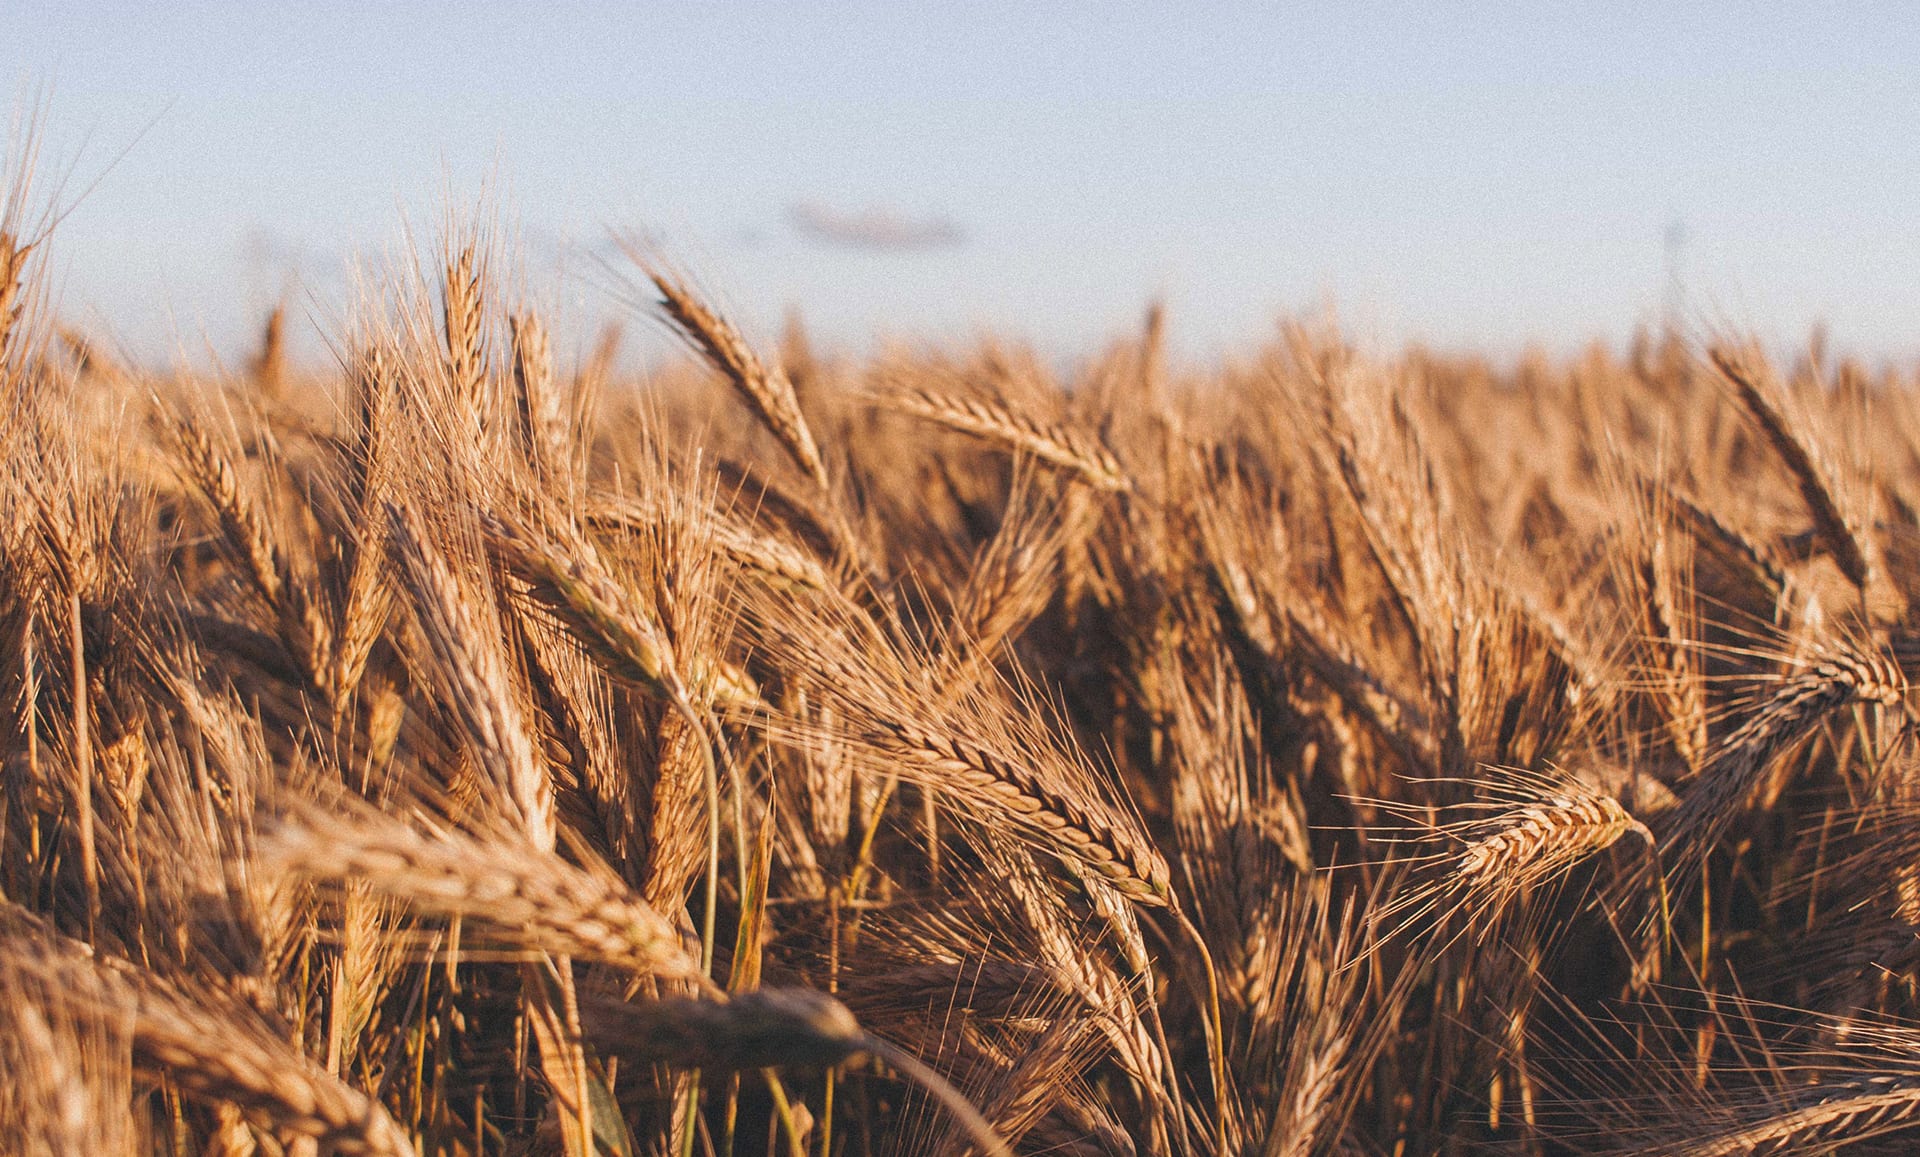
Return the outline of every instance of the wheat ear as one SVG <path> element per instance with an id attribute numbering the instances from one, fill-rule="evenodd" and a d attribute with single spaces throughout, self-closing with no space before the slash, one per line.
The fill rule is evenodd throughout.
<path id="1" fill-rule="evenodd" d="M 499 646 L 439 550 L 431 543 L 423 521 L 410 508 L 386 504 L 391 552 L 434 661 L 430 665 L 443 702 L 450 706 L 485 769 L 517 812 L 525 829 L 539 847 L 552 848 L 555 828 L 553 786 L 545 764 L 533 745 L 524 712 Z"/>
<path id="2" fill-rule="evenodd" d="M 1836 498 L 1828 471 L 1818 459 L 1815 450 L 1795 435 L 1788 418 L 1769 390 L 1763 390 L 1742 360 L 1725 350 L 1711 352 L 1712 363 L 1735 388 L 1742 403 L 1794 477 L 1813 519 L 1816 533 L 1848 580 L 1864 594 L 1879 581 L 1879 568 L 1874 544 L 1845 516 Z"/>
<path id="3" fill-rule="evenodd" d="M 1142 832 L 1107 805 L 1016 758 L 1004 757 L 982 747 L 905 723 L 883 722 L 866 738 L 871 748 L 892 758 L 890 766 L 915 780 L 987 806 L 1018 826 L 1043 837 L 1050 847 L 1087 867 L 1134 901 L 1152 906 L 1166 904 L 1172 892 L 1167 862 Z"/>
<path id="4" fill-rule="evenodd" d="M 776 587 L 823 591 L 837 588 L 832 575 L 814 558 L 798 548 L 725 518 L 703 519 L 703 529 L 711 534 L 713 544 L 730 563 L 761 576 Z M 589 508 L 587 515 L 592 525 L 629 528 L 656 525 L 677 518 L 670 504 L 623 497 L 600 499 Z"/>
<path id="5" fill-rule="evenodd" d="M 252 1010 L 211 992 L 192 996 L 133 964 L 91 957 L 90 949 L 46 929 L 36 918 L 10 906 L 0 915 L 1 945 L 7 967 L 39 978 L 49 999 L 64 1003 L 73 1013 L 129 1030 L 136 1069 L 168 1077 L 198 1099 L 235 1104 L 266 1127 L 314 1139 L 338 1152 L 363 1157 L 412 1157 L 413 1147 L 380 1104 L 331 1075 L 273 1034 Z"/>
<path id="6" fill-rule="evenodd" d="M 242 487 L 236 468 L 197 424 L 183 417 L 169 423 L 169 430 L 189 478 L 213 507 L 223 534 L 245 568 L 246 575 L 266 603 L 277 612 L 283 601 L 283 592 L 287 579 L 287 565 L 262 513 Z"/>
<path id="7" fill-rule="evenodd" d="M 698 966 L 685 952 L 676 927 L 603 866 L 579 867 L 508 832 L 488 843 L 461 833 L 441 831 L 431 836 L 368 808 L 357 808 L 345 819 L 312 806 L 289 815 L 261 840 L 261 861 L 276 871 L 321 880 L 357 882 L 372 891 L 428 911 L 480 920 L 517 945 L 554 954 L 609 963 L 639 975 L 682 981 L 703 979 Z"/>
<path id="8" fill-rule="evenodd" d="M 1043 424 L 998 405 L 977 399 L 951 395 L 914 387 L 893 390 L 881 399 L 886 406 L 992 443 L 1030 454 L 1042 461 L 1075 474 L 1100 490 L 1123 492 L 1132 490 L 1132 482 L 1112 452 L 1099 442 L 1067 427 Z"/>
<path id="9" fill-rule="evenodd" d="M 455 394 L 467 408 L 476 433 L 484 434 L 490 423 L 492 412 L 485 366 L 484 327 L 482 313 L 484 286 L 473 248 L 469 246 L 450 256 L 445 271 L 443 285 L 443 334 L 446 346 L 447 369 Z"/>
<path id="10" fill-rule="evenodd" d="M 286 309 L 283 302 L 271 310 L 263 327 L 260 348 L 252 368 L 255 382 L 262 396 L 271 400 L 280 398 L 285 391 L 286 372 L 285 329 Z"/>
<path id="11" fill-rule="evenodd" d="M 513 373 L 522 450 L 541 476 L 549 480 L 559 477 L 569 464 L 574 451 L 574 437 L 561 390 L 554 377 L 549 336 L 545 324 L 533 312 L 521 312 L 509 318 Z"/>
<path id="12" fill-rule="evenodd" d="M 830 488 L 827 471 L 790 381 L 778 367 L 765 364 L 729 322 L 698 299 L 690 290 L 665 270 L 642 262 L 642 269 L 662 295 L 661 307 L 678 331 L 722 373 L 796 463 L 822 492 Z"/>
<path id="13" fill-rule="evenodd" d="M 612 675 L 653 689 L 678 706 L 688 703 L 687 688 L 674 661 L 670 642 L 664 631 L 627 590 L 602 566 L 589 544 L 576 540 L 566 552 L 544 535 L 519 522 L 491 515 L 485 519 L 487 546 L 507 569 L 527 585 L 531 597 L 568 627 L 571 632 Z"/>
<path id="14" fill-rule="evenodd" d="M 1895 661 L 1881 653 L 1834 647 L 1815 657 L 1800 673 L 1789 678 L 1716 749 L 1671 817 L 1661 848 L 1663 858 L 1678 855 L 1672 866 L 1684 867 L 1696 854 L 1710 847 L 1754 789 L 1773 756 L 1803 739 L 1831 712 L 1854 703 L 1874 703 L 1891 709 L 1903 705 L 1908 685 Z"/>
<path id="15" fill-rule="evenodd" d="M 25 267 L 33 246 L 20 244 L 12 233 L 0 229 L 0 383 L 6 381 L 5 376 L 12 361 L 13 348 L 24 306 Z"/>
<path id="16" fill-rule="evenodd" d="M 1920 1078 L 1888 1076 L 1795 1090 L 1792 1097 L 1804 1105 L 1760 1122 L 1659 1151 L 1680 1157 L 1732 1157 L 1750 1155 L 1819 1152 L 1911 1127 L 1920 1113 Z"/>
<path id="17" fill-rule="evenodd" d="M 1579 861 L 1612 845 L 1627 834 L 1638 835 L 1650 848 L 1655 841 L 1649 829 L 1612 798 L 1568 783 L 1550 794 L 1489 819 L 1473 821 L 1470 828 L 1448 833 L 1469 840 L 1454 860 L 1454 878 L 1477 893 L 1503 893 L 1525 891 L 1551 880 Z"/>
<path id="18" fill-rule="evenodd" d="M 1743 573 L 1770 597 L 1777 598 L 1787 585 L 1787 573 L 1773 551 L 1735 528 L 1694 499 L 1671 484 L 1661 482 L 1647 484 L 1647 491 L 1654 502 L 1668 504 L 1697 541 L 1725 563 Z"/>

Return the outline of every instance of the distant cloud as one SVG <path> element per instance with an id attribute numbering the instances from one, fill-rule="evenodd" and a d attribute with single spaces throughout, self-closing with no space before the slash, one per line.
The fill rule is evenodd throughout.
<path id="1" fill-rule="evenodd" d="M 957 224 L 943 217 L 911 218 L 879 206 L 848 212 L 813 202 L 800 202 L 789 207 L 787 215 L 791 226 L 801 237 L 828 245 L 874 251 L 900 252 L 959 246 L 966 238 Z"/>

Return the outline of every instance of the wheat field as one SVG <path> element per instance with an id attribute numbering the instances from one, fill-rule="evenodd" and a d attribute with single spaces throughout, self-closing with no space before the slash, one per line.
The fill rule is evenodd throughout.
<path id="1" fill-rule="evenodd" d="M 1920 1115 L 1920 764 L 1906 737 L 1920 558 L 1920 408 L 1914 382 L 1817 353 L 1786 364 L 1739 340 L 1666 335 L 1564 361 L 1361 355 L 1332 328 L 1307 326 L 1205 372 L 1169 363 L 1162 312 L 1067 373 L 1012 343 L 885 351 L 862 361 L 815 352 L 798 322 L 778 341 L 743 337 L 689 274 L 634 246 L 617 274 L 631 323 L 671 329 L 688 356 L 643 378 L 618 373 L 614 336 L 568 360 L 486 229 L 461 225 L 360 300 L 327 369 L 290 365 L 279 311 L 245 369 L 196 377 L 134 368 L 48 307 L 46 265 L 58 246 L 15 178 L 0 223 L 0 633 L 0 1150 L 26 1154 L 1002 1155 L 1910 1152 Z"/>

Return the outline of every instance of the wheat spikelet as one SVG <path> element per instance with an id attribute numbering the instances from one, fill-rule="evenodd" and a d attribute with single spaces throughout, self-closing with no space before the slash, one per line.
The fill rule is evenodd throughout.
<path id="1" fill-rule="evenodd" d="M 128 1122 L 119 1110 L 133 1095 L 134 1076 L 126 1027 L 73 1009 L 46 977 L 22 974 L 0 951 L 0 1066 L 10 1078 L 0 1090 L 0 1132 L 12 1149 L 58 1157 L 88 1157 L 134 1152 Z"/>
<path id="2" fill-rule="evenodd" d="M 183 1087 L 206 1097 L 237 1104 L 271 1128 L 313 1138 L 336 1152 L 377 1157 L 408 1157 L 415 1150 L 379 1104 L 334 1078 L 264 1034 L 237 1030 L 235 1023 L 148 987 L 121 997 L 127 1003 L 101 1009 L 106 1016 L 129 1010 L 133 1014 L 136 1061 L 168 1076 Z"/>
<path id="3" fill-rule="evenodd" d="M 1144 317 L 1140 342 L 1138 375 L 1142 401 L 1149 410 L 1156 409 L 1161 405 L 1165 370 L 1165 346 L 1166 308 L 1164 300 L 1156 299 L 1149 304 Z"/>
<path id="4" fill-rule="evenodd" d="M 1297 1155 L 1315 1152 L 1322 1138 L 1336 1134 L 1344 1115 L 1351 1112 L 1352 1091 L 1344 1075 L 1367 1063 L 1383 1035 L 1356 1022 L 1354 1015 L 1367 996 L 1361 970 L 1349 964 L 1368 955 L 1352 906 L 1337 909 L 1325 876 L 1300 878 L 1282 901 L 1270 907 L 1272 924 L 1254 923 L 1258 936 L 1280 938 L 1281 944 L 1263 947 L 1273 956 L 1269 971 L 1257 978 L 1259 999 L 1247 1029 L 1247 1051 L 1254 1056 L 1270 1056 L 1284 1078 L 1265 1125 L 1268 1152 Z"/>
<path id="5" fill-rule="evenodd" d="M 1438 767 L 1442 754 L 1425 713 L 1387 686 L 1362 660 L 1339 641 L 1323 614 L 1303 600 L 1286 608 L 1287 638 L 1300 645 L 1295 654 L 1364 721 L 1390 742 L 1414 767 Z"/>
<path id="6" fill-rule="evenodd" d="M 110 378 L 124 378 L 125 371 L 112 363 L 103 350 L 99 349 L 86 332 L 77 326 L 70 324 L 61 324 L 56 327 L 56 335 L 72 360 L 77 373 L 83 377 L 96 374 Z"/>
<path id="7" fill-rule="evenodd" d="M 1434 823 L 1427 810 L 1395 801 L 1372 801 L 1389 812 L 1408 818 L 1428 829 L 1420 845 L 1441 844 L 1444 849 L 1415 857 L 1409 862 L 1438 868 L 1438 877 L 1413 887 L 1381 906 L 1377 917 L 1396 933 L 1408 926 L 1392 922 L 1436 916 L 1443 922 L 1458 920 L 1453 931 L 1436 942 L 1441 949 L 1451 945 L 1454 937 L 1471 933 L 1478 940 L 1505 918 L 1516 901 L 1549 888 L 1569 870 L 1630 834 L 1640 837 L 1650 851 L 1656 844 L 1652 832 L 1612 797 L 1591 788 L 1564 772 L 1538 773 L 1515 768 L 1488 767 L 1473 783 L 1478 799 L 1440 809 L 1442 815 L 1468 814 L 1463 818 Z"/>
<path id="8" fill-rule="evenodd" d="M 1566 785 L 1556 792 L 1487 820 L 1472 820 L 1466 828 L 1450 830 L 1448 834 L 1468 842 L 1453 861 L 1454 878 L 1475 892 L 1528 891 L 1556 877 L 1564 870 L 1631 833 L 1639 836 L 1651 847 L 1654 842 L 1651 832 L 1612 798 Z"/>
<path id="9" fill-rule="evenodd" d="M 21 244 L 12 232 L 0 228 L 0 375 L 7 375 L 14 362 L 14 344 L 21 328 L 20 324 L 24 308 L 25 272 L 27 260 L 33 248 L 32 244 Z"/>
<path id="10" fill-rule="evenodd" d="M 1086 1023 L 1073 1017 L 1034 1017 L 1045 1026 L 1034 1037 L 1022 1036 L 1006 1056 L 995 1056 L 983 1075 L 965 1077 L 961 1084 L 999 1136 L 1030 1146 L 1029 1136 L 1040 1122 L 1075 1091 L 1070 1080 L 1097 1050 L 1098 1038 Z M 977 1151 L 969 1138 L 953 1129 L 929 1157 L 962 1157 Z M 1058 1151 L 1043 1144 L 1039 1151 L 1051 1154 Z"/>
<path id="11" fill-rule="evenodd" d="M 1112 452 L 1092 439 L 1066 427 L 1045 425 L 1001 406 L 984 401 L 905 386 L 887 393 L 882 402 L 888 407 L 1011 449 L 1029 453 L 1042 461 L 1071 472 L 1101 490 L 1123 492 L 1131 490 L 1133 484 Z"/>
<path id="12" fill-rule="evenodd" d="M 263 326 L 260 348 L 252 367 L 255 382 L 262 396 L 272 400 L 280 399 L 284 393 L 286 381 L 285 322 L 286 310 L 284 303 L 275 305 Z"/>
<path id="13" fill-rule="evenodd" d="M 522 450 L 542 477 L 553 478 L 572 460 L 573 434 L 562 395 L 553 375 L 551 348 L 546 327 L 537 314 L 522 311 L 509 318 L 514 380 Z"/>
<path id="14" fill-rule="evenodd" d="M 1040 879 L 1032 867 L 998 856 L 994 868 L 1005 875 L 1012 903 L 1038 945 L 1037 956 L 1053 985 L 1077 998 L 1093 1018 L 1095 1029 L 1105 1038 L 1125 1069 L 1151 1091 L 1155 1113 L 1180 1114 L 1182 1093 L 1173 1075 L 1173 1063 L 1136 1000 L 1136 993 L 1106 952 L 1096 952 L 1086 931 L 1074 929 L 1060 897 Z M 1097 876 L 1086 881 L 1099 919 L 1105 924 L 1125 966 L 1138 982 L 1151 977 L 1151 968 L 1132 909 L 1124 904 L 1117 889 L 1106 888 Z"/>
<path id="15" fill-rule="evenodd" d="M 349 665 L 352 656 L 339 656 L 335 623 L 318 597 L 319 591 L 294 565 L 281 547 L 271 524 L 243 487 L 234 464 L 195 423 L 181 417 L 172 423 L 173 439 L 190 477 L 215 511 L 227 546 L 239 559 L 248 578 L 274 616 L 282 645 L 298 667 L 300 680 L 335 705 L 357 677 L 357 665 Z M 362 634 L 359 643 L 371 646 L 361 623 Z M 365 614 L 365 607 L 354 607 L 355 614 Z"/>
<path id="16" fill-rule="evenodd" d="M 244 565 L 247 576 L 266 602 L 277 611 L 283 601 L 286 565 L 264 518 L 242 486 L 236 469 L 230 460 L 194 422 L 183 418 L 171 422 L 170 430 L 188 474 L 213 507 L 226 539 Z"/>
<path id="17" fill-rule="evenodd" d="M 371 525 L 363 525 L 352 568 L 347 577 L 338 633 L 338 644 L 333 650 L 333 665 L 328 684 L 338 708 L 359 688 L 375 649 L 387 628 L 393 605 L 392 591 L 381 566 L 386 554 Z"/>
<path id="18" fill-rule="evenodd" d="M 1641 566 L 1641 580 L 1647 593 L 1643 607 L 1651 636 L 1663 661 L 1658 673 L 1658 691 L 1667 705 L 1665 720 L 1670 739 L 1688 768 L 1698 770 L 1706 757 L 1708 745 L 1707 715 L 1699 680 L 1693 668 L 1692 651 L 1684 629 L 1677 582 L 1664 524 L 1655 524 L 1654 537 Z"/>
<path id="19" fill-rule="evenodd" d="M 443 329 L 449 378 L 456 397 L 466 406 L 476 434 L 483 434 L 489 427 L 492 414 L 485 363 L 482 274 L 471 245 L 449 256 L 443 279 Z"/>
<path id="20" fill-rule="evenodd" d="M 1199 512 L 1206 559 L 1222 616 L 1234 635 L 1263 663 L 1279 685 L 1287 682 L 1293 663 L 1303 664 L 1361 720 L 1379 734 L 1412 769 L 1437 769 L 1440 753 L 1430 725 L 1419 710 L 1396 694 L 1338 639 L 1326 617 L 1306 599 L 1291 599 L 1276 617 L 1270 596 L 1256 587 L 1252 574 L 1241 560 L 1234 536 L 1245 533 L 1247 520 L 1234 521 L 1210 504 Z"/>
<path id="21" fill-rule="evenodd" d="M 760 574 L 777 586 L 820 591 L 834 589 L 837 585 L 829 572 L 810 555 L 778 539 L 755 532 L 726 518 L 702 519 L 702 528 L 710 534 L 715 548 L 730 561 L 745 570 Z M 588 512 L 589 521 L 599 526 L 628 528 L 650 526 L 678 517 L 670 504 L 637 499 L 609 497 L 596 502 Z"/>
<path id="22" fill-rule="evenodd" d="M 1784 568 L 1774 552 L 1733 527 L 1693 498 L 1666 484 L 1648 484 L 1654 501 L 1667 504 L 1676 512 L 1699 541 L 1715 554 L 1748 576 L 1771 597 L 1777 598 L 1786 587 L 1788 579 Z"/>
<path id="23" fill-rule="evenodd" d="M 759 574 L 779 585 L 802 590 L 825 591 L 835 588 L 836 583 L 831 573 L 812 556 L 776 538 L 758 534 L 724 521 L 710 523 L 714 545 L 725 557 L 743 569 Z"/>

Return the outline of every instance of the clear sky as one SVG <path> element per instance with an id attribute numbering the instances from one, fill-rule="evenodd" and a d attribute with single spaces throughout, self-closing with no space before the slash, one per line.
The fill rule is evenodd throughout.
<path id="1" fill-rule="evenodd" d="M 405 221 L 430 239 L 446 205 L 472 205 L 491 181 L 502 221 L 520 233 L 532 283 L 576 318 L 618 310 L 591 258 L 613 228 L 647 230 L 762 335 L 795 303 L 829 341 L 1010 331 L 1058 353 L 1085 351 L 1135 325 L 1146 301 L 1164 295 L 1181 349 L 1208 356 L 1268 338 L 1276 318 L 1334 307 L 1362 340 L 1515 349 L 1534 340 L 1563 351 L 1659 316 L 1668 229 L 1683 222 L 1680 268 L 1694 315 L 1794 342 L 1824 318 L 1837 345 L 1878 358 L 1920 355 L 1920 8 L 1909 4 L 1557 3 L 1064 4 L 550 3 L 103 3 L 0 0 L 0 78 L 43 98 L 44 168 L 90 190 L 55 236 L 62 310 L 148 353 L 181 343 L 234 355 L 271 299 L 291 284 L 297 304 L 338 300 L 349 260 L 393 246 Z"/>

